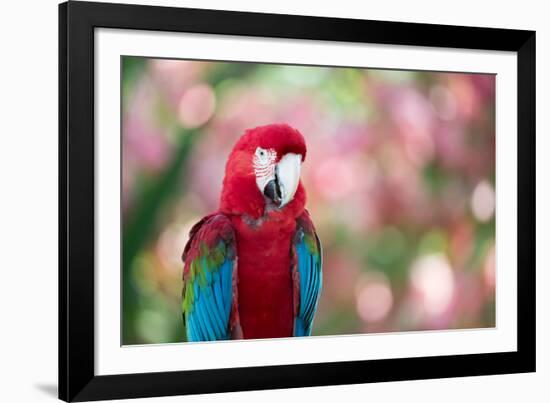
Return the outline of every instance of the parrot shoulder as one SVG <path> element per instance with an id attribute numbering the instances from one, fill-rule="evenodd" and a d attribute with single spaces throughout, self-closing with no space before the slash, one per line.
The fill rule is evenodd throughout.
<path id="1" fill-rule="evenodd" d="M 235 236 L 232 222 L 227 216 L 222 213 L 213 213 L 204 217 L 193 225 L 189 233 L 189 237 L 184 249 L 182 256 L 183 263 L 186 263 L 190 254 L 194 255 L 197 250 L 197 247 L 200 242 L 207 244 L 206 246 L 215 246 L 214 244 L 219 241 L 223 241 L 225 243 L 234 243 Z"/>

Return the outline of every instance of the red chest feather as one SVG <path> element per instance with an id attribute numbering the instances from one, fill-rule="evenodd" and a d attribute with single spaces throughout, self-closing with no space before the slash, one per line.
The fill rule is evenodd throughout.
<path id="1" fill-rule="evenodd" d="M 293 218 L 276 213 L 272 213 L 258 220 L 253 220 L 234 216 L 233 223 L 236 229 L 236 233 L 238 264 L 238 287 L 240 320 L 245 338 L 260 338 L 291 337 L 293 330 L 293 287 L 290 260 L 291 243 L 296 224 Z"/>

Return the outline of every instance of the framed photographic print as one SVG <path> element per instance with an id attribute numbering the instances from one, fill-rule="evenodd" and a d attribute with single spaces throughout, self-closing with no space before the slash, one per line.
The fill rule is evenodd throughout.
<path id="1" fill-rule="evenodd" d="M 59 398 L 78 401 L 526 372 L 535 371 L 535 32 L 528 31 L 68 1 L 59 6 L 59 162 L 60 166 L 59 317 Z"/>

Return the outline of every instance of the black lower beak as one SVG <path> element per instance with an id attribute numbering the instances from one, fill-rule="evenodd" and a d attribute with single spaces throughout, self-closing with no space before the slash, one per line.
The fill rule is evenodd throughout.
<path id="1" fill-rule="evenodd" d="M 277 176 L 276 175 L 275 179 L 269 181 L 266 185 L 264 189 L 264 195 L 274 202 L 275 205 L 280 206 L 280 205 L 282 201 L 282 195 L 281 190 Z"/>

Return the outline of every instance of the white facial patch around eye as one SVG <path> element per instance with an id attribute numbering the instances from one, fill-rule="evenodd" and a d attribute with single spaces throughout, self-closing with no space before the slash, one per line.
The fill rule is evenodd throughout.
<path id="1" fill-rule="evenodd" d="M 253 159 L 253 165 L 256 178 L 256 182 L 259 189 L 262 193 L 267 183 L 272 179 L 274 179 L 275 173 L 275 163 L 277 155 L 275 150 L 271 149 L 265 149 L 258 147 L 255 152 Z"/>

